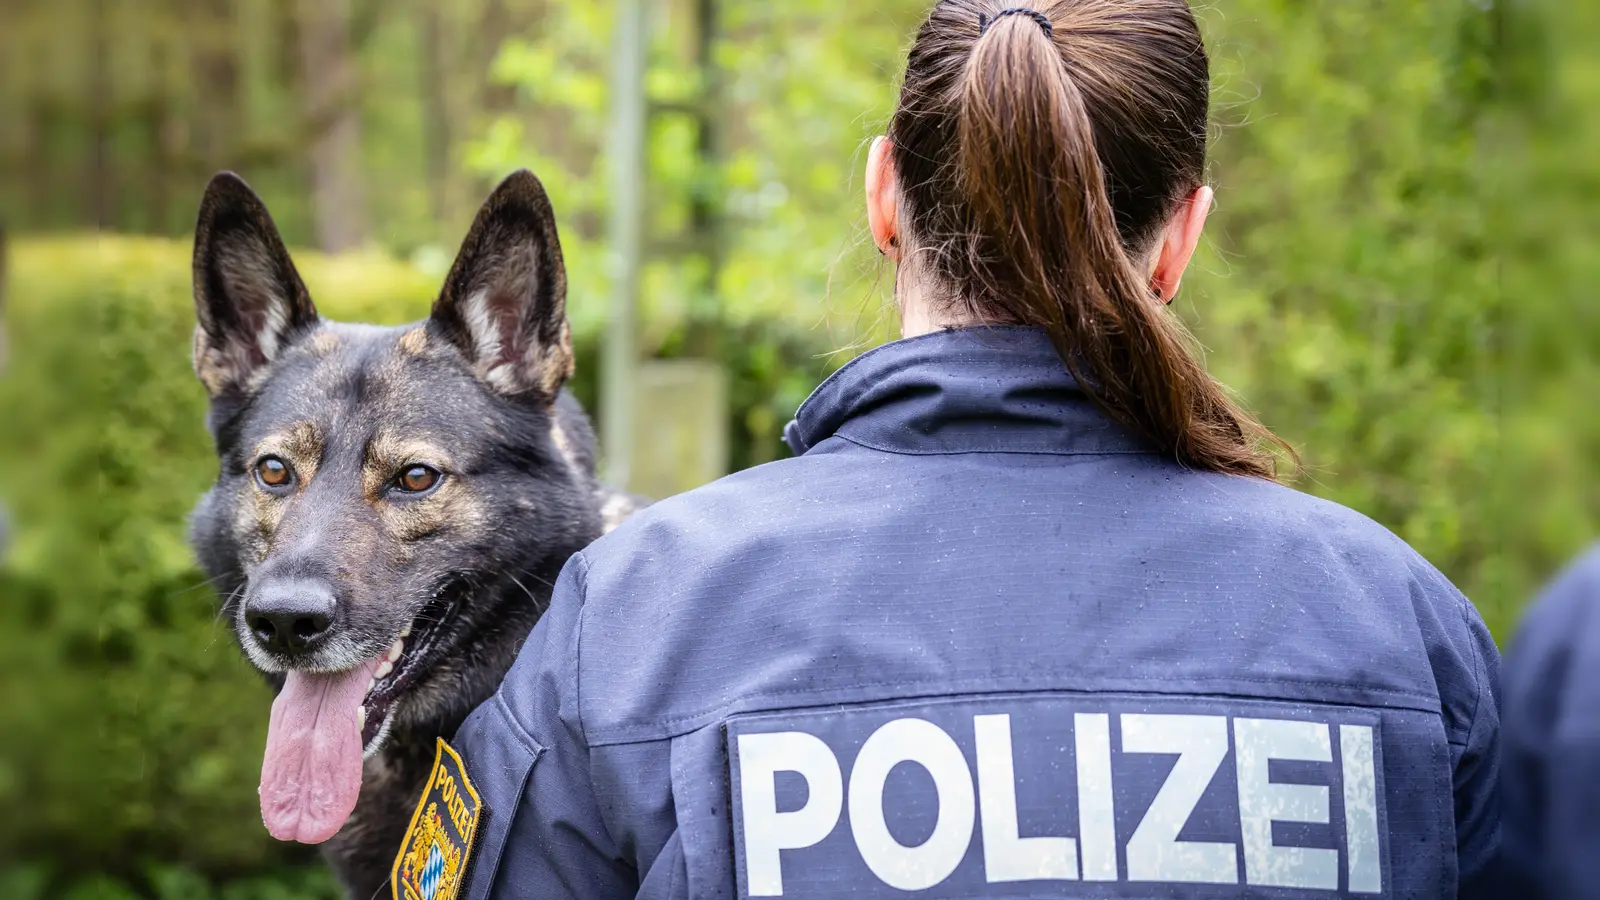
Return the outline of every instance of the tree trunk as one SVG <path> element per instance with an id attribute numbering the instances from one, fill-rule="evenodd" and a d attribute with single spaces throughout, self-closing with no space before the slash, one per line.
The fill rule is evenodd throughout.
<path id="1" fill-rule="evenodd" d="M 172 122 L 171 86 L 167 77 L 169 47 L 159 40 L 152 40 L 149 49 L 149 71 L 155 75 L 147 89 L 149 98 L 143 109 L 145 133 L 147 140 L 145 178 L 149 211 L 148 228 L 157 233 L 181 232 L 187 224 L 179 226 L 173 216 L 170 193 L 172 184 L 191 173 L 175 171 L 181 150 Z"/>
<path id="2" fill-rule="evenodd" d="M 109 10 L 104 0 L 95 0 L 90 4 L 92 53 L 90 65 L 91 115 L 91 149 L 90 195 L 88 199 L 88 218 L 98 230 L 106 230 L 112 227 L 116 204 L 115 175 L 110 150 L 112 122 L 112 86 L 109 68 L 110 32 Z"/>
<path id="3" fill-rule="evenodd" d="M 188 0 L 177 8 L 186 17 L 191 70 L 193 74 L 196 106 L 192 134 L 192 153 L 200 171 L 194 174 L 205 177 L 218 170 L 239 168 L 242 164 L 238 154 L 243 122 L 240 110 L 240 76 L 234 4 L 228 0 Z"/>
<path id="4" fill-rule="evenodd" d="M 298 0 L 304 111 L 307 135 L 313 225 L 320 250 L 337 253 L 359 246 L 366 240 L 365 201 L 360 166 L 361 135 L 357 63 L 351 42 L 351 8 L 349 0 Z"/>
<path id="5" fill-rule="evenodd" d="M 713 316 L 718 314 L 716 294 L 725 254 L 721 209 L 722 145 L 718 119 L 724 108 L 722 81 L 715 54 L 720 25 L 718 0 L 696 0 L 696 65 L 699 71 L 702 88 L 695 116 L 697 161 L 702 174 L 691 200 L 691 227 L 707 263 L 704 288 L 706 304 L 711 309 L 702 311 Z"/>
<path id="6" fill-rule="evenodd" d="M 418 7 L 419 18 L 418 23 L 421 58 L 419 69 L 421 80 L 423 138 L 425 151 L 425 164 L 431 216 L 436 229 L 449 222 L 451 171 L 450 149 L 453 134 L 446 81 L 448 70 L 443 18 L 436 2 L 425 0 Z"/>
<path id="7" fill-rule="evenodd" d="M 495 80 L 492 76 L 493 63 L 502 44 L 509 38 L 516 36 L 517 25 L 505 0 L 487 0 L 478 23 L 478 52 L 480 56 L 481 74 L 479 104 L 482 111 L 492 116 L 507 112 L 513 107 L 515 98 L 515 87 Z"/>

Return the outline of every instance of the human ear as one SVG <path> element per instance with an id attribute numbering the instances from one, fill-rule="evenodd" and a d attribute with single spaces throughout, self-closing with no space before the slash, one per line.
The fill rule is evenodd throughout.
<path id="1" fill-rule="evenodd" d="M 883 254 L 892 260 L 899 262 L 898 193 L 896 175 L 893 162 L 893 143 L 881 136 L 873 140 L 869 154 L 865 182 L 869 226 L 874 242 Z"/>
<path id="2" fill-rule="evenodd" d="M 1198 246 L 1214 197 L 1212 189 L 1202 185 L 1181 201 L 1162 233 L 1151 276 L 1152 287 L 1163 302 L 1171 303 L 1179 290 L 1183 276 Z"/>

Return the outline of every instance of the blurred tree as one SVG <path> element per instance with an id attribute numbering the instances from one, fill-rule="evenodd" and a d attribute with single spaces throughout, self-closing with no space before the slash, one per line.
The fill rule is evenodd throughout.
<path id="1" fill-rule="evenodd" d="M 361 119 L 357 102 L 358 78 L 351 28 L 351 0 L 297 0 L 302 64 L 302 89 L 310 171 L 311 200 L 318 247 L 326 252 L 338 252 L 358 246 L 366 240 L 363 179 L 359 166 Z"/>
<path id="2" fill-rule="evenodd" d="M 429 213 L 436 221 L 447 217 L 450 200 L 448 192 L 452 168 L 451 149 L 455 129 L 452 121 L 451 108 L 446 92 L 446 75 L 447 65 L 445 26 L 441 12 L 434 3 L 417 4 L 418 30 L 421 46 L 419 54 L 420 91 L 422 98 L 422 136 L 426 158 L 425 176 L 429 189 L 430 200 Z"/>

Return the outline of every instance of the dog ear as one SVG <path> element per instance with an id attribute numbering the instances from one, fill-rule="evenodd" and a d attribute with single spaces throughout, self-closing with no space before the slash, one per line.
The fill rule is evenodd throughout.
<path id="1" fill-rule="evenodd" d="M 543 184 L 528 170 L 519 170 L 500 183 L 481 209 L 450 272 L 432 314 L 432 325 L 463 353 L 481 380 L 505 395 L 527 395 L 552 402 L 572 374 L 574 362 L 569 324 L 565 313 L 566 274 L 553 211 Z"/>
<path id="2" fill-rule="evenodd" d="M 213 398 L 233 390 L 248 390 L 254 376 L 264 370 L 291 341 L 317 324 L 319 316 L 263 202 L 238 175 L 224 171 L 212 179 L 202 200 L 196 232 L 193 263 L 193 286 L 197 319 L 194 353 L 194 370 Z"/>

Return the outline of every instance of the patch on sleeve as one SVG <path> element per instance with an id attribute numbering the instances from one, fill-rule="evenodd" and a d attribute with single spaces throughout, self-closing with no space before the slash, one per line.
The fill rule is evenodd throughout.
<path id="1" fill-rule="evenodd" d="M 480 797 L 468 778 L 461 756 L 441 738 L 437 742 L 436 760 L 425 791 L 419 802 L 392 871 L 393 900 L 455 900 L 462 885 L 482 809 Z"/>

